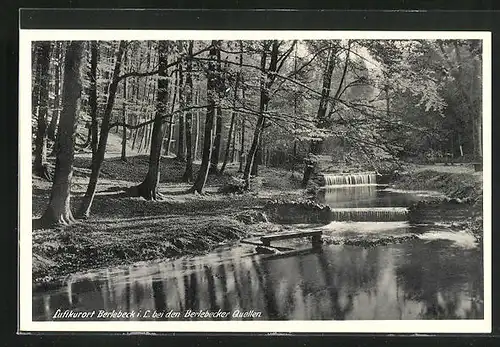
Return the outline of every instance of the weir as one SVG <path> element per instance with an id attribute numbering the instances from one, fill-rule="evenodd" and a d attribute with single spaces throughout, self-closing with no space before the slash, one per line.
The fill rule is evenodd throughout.
<path id="1" fill-rule="evenodd" d="M 367 172 L 365 173 L 348 173 L 336 174 L 323 174 L 325 181 L 325 186 L 353 185 L 377 185 L 376 178 L 376 172 Z"/>
<path id="2" fill-rule="evenodd" d="M 363 221 L 372 222 L 380 222 L 403 221 L 408 220 L 408 216 L 409 212 L 407 208 L 403 207 L 380 207 L 378 208 L 331 208 L 330 212 L 332 221 L 350 221 L 365 222 Z"/>

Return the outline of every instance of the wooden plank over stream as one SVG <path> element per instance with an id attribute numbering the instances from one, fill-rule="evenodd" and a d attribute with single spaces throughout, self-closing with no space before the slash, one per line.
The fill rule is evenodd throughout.
<path id="1" fill-rule="evenodd" d="M 264 245 L 268 245 L 272 241 L 283 240 L 304 237 L 312 237 L 316 239 L 321 237 L 323 231 L 319 230 L 311 230 L 309 231 L 300 231 L 288 233 L 282 233 L 270 235 L 263 236 L 262 235 L 261 240 Z"/>

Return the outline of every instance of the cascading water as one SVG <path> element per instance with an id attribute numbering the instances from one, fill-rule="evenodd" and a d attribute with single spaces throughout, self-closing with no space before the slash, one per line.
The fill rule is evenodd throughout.
<path id="1" fill-rule="evenodd" d="M 346 173 L 324 174 L 325 183 L 324 196 L 324 200 L 330 207 L 330 221 L 375 222 L 383 222 L 406 221 L 409 217 L 409 213 L 407 207 L 397 207 L 384 205 L 383 196 L 377 193 L 377 174 L 374 172 L 364 172 L 360 173 Z"/>
<path id="2" fill-rule="evenodd" d="M 365 222 L 369 221 L 372 222 L 381 222 L 404 221 L 408 220 L 408 209 L 404 207 L 380 207 L 376 208 L 331 208 L 331 221 L 342 221 Z"/>
<path id="3" fill-rule="evenodd" d="M 365 173 L 359 173 L 337 174 L 323 174 L 325 181 L 326 186 L 351 185 L 376 185 L 376 173 L 372 172 Z"/>

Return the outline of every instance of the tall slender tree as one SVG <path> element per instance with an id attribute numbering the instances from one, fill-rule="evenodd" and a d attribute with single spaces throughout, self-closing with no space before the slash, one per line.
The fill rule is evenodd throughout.
<path id="1" fill-rule="evenodd" d="M 47 158 L 47 122 L 49 91 L 50 72 L 49 74 L 51 43 L 48 41 L 42 41 L 37 43 L 38 47 L 37 52 L 37 63 L 40 67 L 39 82 L 39 97 L 37 123 L 35 143 L 34 173 L 38 176 L 43 177 L 49 180 L 51 179 L 49 170 L 46 162 Z"/>
<path id="2" fill-rule="evenodd" d="M 33 45 L 32 56 L 32 63 L 33 65 L 32 70 L 33 74 L 32 83 L 32 114 L 33 118 L 38 118 L 38 112 L 40 89 L 40 82 L 41 84 L 40 78 L 41 66 L 39 56 L 40 58 L 41 48 L 40 42 L 33 42 L 32 47 Z"/>
<path id="3" fill-rule="evenodd" d="M 214 119 L 216 104 L 218 82 L 218 78 L 216 70 L 216 65 L 219 49 L 220 51 L 220 41 L 213 40 L 209 51 L 209 58 L 207 76 L 207 104 L 208 102 L 206 117 L 203 143 L 202 162 L 193 186 L 189 191 L 200 193 L 202 193 L 205 185 L 208 174 L 212 149 L 212 131 L 214 123 Z"/>
<path id="4" fill-rule="evenodd" d="M 248 189 L 250 184 L 250 179 L 251 169 L 254 163 L 255 157 L 258 147 L 265 122 L 265 114 L 270 98 L 270 89 L 276 77 L 273 74 L 277 72 L 278 56 L 278 48 L 279 44 L 277 40 L 267 41 L 263 42 L 263 47 L 261 55 L 261 69 L 262 73 L 260 87 L 260 96 L 259 113 L 253 136 L 252 143 L 248 153 L 243 178 L 245 182 L 245 188 Z M 267 69 L 267 61 L 269 50 L 271 50 L 269 67 Z"/>
<path id="5" fill-rule="evenodd" d="M 241 42 L 240 40 L 240 49 L 239 64 L 239 68 L 237 72 L 236 77 L 234 88 L 233 99 L 233 108 L 228 135 L 227 137 L 226 146 L 223 163 L 220 171 L 221 175 L 224 171 L 228 162 L 230 153 L 231 143 L 233 144 L 233 153 L 235 146 L 235 139 L 233 139 L 233 132 L 236 133 L 234 130 L 236 117 L 237 117 L 237 113 L 234 109 L 236 108 L 236 102 L 238 94 L 240 81 L 240 77 L 242 72 L 243 56 L 243 52 Z"/>
<path id="6" fill-rule="evenodd" d="M 98 130 L 97 107 L 98 107 L 97 100 L 97 72 L 98 54 L 99 50 L 97 41 L 91 41 L 91 58 L 89 75 L 90 81 L 90 91 L 89 100 L 91 123 L 91 145 L 92 155 L 94 158 L 97 152 L 98 140 Z"/>
<path id="7" fill-rule="evenodd" d="M 179 114 L 178 121 L 179 126 L 178 127 L 177 156 L 176 154 L 177 159 L 181 161 L 185 161 L 185 128 L 185 112 L 181 111 Z M 184 58 L 183 61 L 178 67 L 179 85 L 178 91 L 179 95 L 179 106 L 182 110 L 185 106 L 185 92 L 186 88 L 184 78 Z M 179 46 L 181 48 L 184 46 L 180 43 Z"/>
<path id="8" fill-rule="evenodd" d="M 238 172 L 242 174 L 245 163 L 245 140 L 246 122 L 246 118 L 247 118 L 246 114 L 243 114 L 241 118 L 241 125 L 240 146 L 239 165 Z M 243 76 L 240 76 L 242 86 L 241 90 L 242 98 L 242 104 L 244 108 L 245 106 L 245 88 L 246 88 Z"/>
<path id="9" fill-rule="evenodd" d="M 148 170 L 145 178 L 142 183 L 137 186 L 131 188 L 132 195 L 141 196 L 148 200 L 157 200 L 162 197 L 158 190 L 158 186 L 160 178 L 160 164 L 161 150 L 163 139 L 163 132 L 162 127 L 167 108 L 168 100 L 168 89 L 169 85 L 168 80 L 168 56 L 171 48 L 169 42 L 165 41 L 159 41 L 158 46 L 159 64 L 155 110 L 155 115 L 153 124 L 151 145 Z"/>
<path id="10" fill-rule="evenodd" d="M 119 41 L 115 57 L 115 63 L 111 82 L 108 89 L 108 95 L 105 109 L 103 114 L 98 146 L 96 154 L 92 159 L 91 170 L 91 174 L 86 192 L 83 198 L 82 203 L 79 209 L 79 216 L 85 218 L 89 216 L 91 207 L 95 196 L 98 180 L 102 164 L 104 160 L 107 143 L 110 127 L 111 117 L 116 95 L 118 84 L 121 81 L 120 76 L 123 54 L 127 43 L 124 41 Z"/>
<path id="11" fill-rule="evenodd" d="M 54 63 L 54 100 L 52 108 L 52 115 L 51 120 L 49 124 L 48 131 L 48 135 L 49 139 L 56 141 L 56 128 L 59 120 L 60 108 L 60 90 L 61 68 L 61 50 L 62 42 L 55 42 Z"/>
<path id="12" fill-rule="evenodd" d="M 195 113 L 196 121 L 196 129 L 195 127 L 196 134 L 195 132 L 194 147 L 193 160 L 197 160 L 198 158 L 198 151 L 200 135 L 200 118 L 199 109 L 196 109 Z M 199 97 L 200 93 L 199 89 L 199 85 L 198 85 L 195 92 L 195 101 L 196 105 L 199 105 Z"/>
<path id="13" fill-rule="evenodd" d="M 42 216 L 34 225 L 40 227 L 50 227 L 56 225 L 65 225 L 74 222 L 72 214 L 70 201 L 71 193 L 70 193 L 73 170 L 74 148 L 74 131 L 80 105 L 81 91 L 82 91 L 81 70 L 80 71 L 84 43 L 81 41 L 72 41 L 69 45 L 65 55 L 64 74 L 64 85 L 62 97 L 63 108 L 61 113 L 59 139 L 60 148 L 56 156 L 55 173 L 48 206 Z"/>
<path id="14" fill-rule="evenodd" d="M 221 103 L 221 98 L 223 94 L 223 88 L 224 82 L 222 74 L 221 54 L 219 49 L 217 52 L 217 63 L 216 67 L 217 75 L 217 102 L 216 109 L 215 130 L 212 153 L 211 154 L 211 161 L 210 166 L 209 173 L 218 173 L 218 166 L 220 153 L 220 149 L 222 133 L 222 125 L 223 119 Z"/>
<path id="15" fill-rule="evenodd" d="M 186 169 L 183 176 L 183 180 L 189 182 L 193 180 L 193 155 L 192 151 L 193 147 L 192 142 L 192 113 L 189 109 L 186 114 L 185 123 L 186 145 L 187 152 L 186 153 Z M 185 87 L 186 101 L 187 107 L 193 107 L 193 93 L 192 66 L 193 44 L 192 39 L 188 44 L 188 52 L 186 70 L 186 80 Z"/>
<path id="16" fill-rule="evenodd" d="M 173 85 L 172 83 L 172 87 L 171 96 L 172 94 L 171 109 L 172 114 L 169 118 L 166 134 L 167 136 L 166 147 L 165 145 L 164 153 L 165 155 L 169 155 L 173 138 L 174 129 L 175 127 L 174 116 L 173 112 L 175 108 L 176 103 L 177 91 L 179 83 L 179 79 L 178 77 L 179 75 L 177 69 L 175 72 L 175 79 Z"/>
<path id="17" fill-rule="evenodd" d="M 336 55 L 338 46 L 330 41 L 328 44 L 328 53 L 323 76 L 321 96 L 316 118 L 316 127 L 319 129 L 325 129 L 328 125 L 327 114 L 327 110 L 330 100 L 332 78 L 336 60 Z M 316 162 L 313 156 L 310 156 L 306 161 L 303 177 L 302 184 L 305 188 L 316 166 Z M 309 152 L 313 155 L 321 155 L 323 139 L 315 139 L 310 141 L 310 147 Z"/>
<path id="18" fill-rule="evenodd" d="M 127 141 L 127 130 L 126 126 L 127 120 L 127 79 L 123 79 L 123 93 L 122 116 L 122 123 L 123 121 L 122 130 L 121 153 L 121 160 L 125 162 L 127 161 L 126 153 Z M 126 66 L 127 62 L 127 52 L 125 52 L 124 55 L 124 67 Z"/>

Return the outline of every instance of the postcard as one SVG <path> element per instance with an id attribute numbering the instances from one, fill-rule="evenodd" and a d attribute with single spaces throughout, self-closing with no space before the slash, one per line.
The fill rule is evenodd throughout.
<path id="1" fill-rule="evenodd" d="M 19 188 L 20 194 L 19 331 L 180 332 L 307 332 L 466 333 L 491 332 L 491 33 L 476 31 L 302 31 L 116 30 L 20 30 L 19 68 Z"/>

